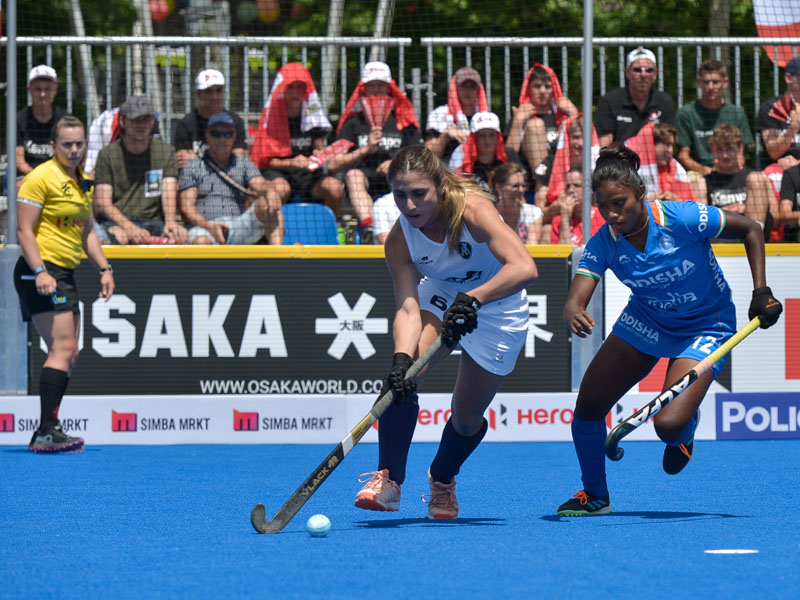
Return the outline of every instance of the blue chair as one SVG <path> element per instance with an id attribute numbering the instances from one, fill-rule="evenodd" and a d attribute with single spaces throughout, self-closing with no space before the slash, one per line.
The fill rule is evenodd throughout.
<path id="1" fill-rule="evenodd" d="M 332 210 L 324 204 L 310 203 L 289 203 L 282 207 L 284 219 L 284 245 L 299 243 L 306 245 L 338 245 L 339 241 L 337 220 Z"/>

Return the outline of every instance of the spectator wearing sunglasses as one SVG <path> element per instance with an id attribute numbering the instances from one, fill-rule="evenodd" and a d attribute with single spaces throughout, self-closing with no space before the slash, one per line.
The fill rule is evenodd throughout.
<path id="1" fill-rule="evenodd" d="M 189 244 L 215 245 L 220 244 L 255 244 L 264 236 L 269 244 L 278 245 L 282 243 L 282 222 L 281 201 L 277 192 L 266 180 L 253 162 L 234 153 L 236 130 L 235 120 L 229 112 L 220 112 L 210 117 L 205 132 L 206 151 L 202 158 L 197 157 L 189 159 L 181 172 L 178 186 L 180 207 L 186 221 L 191 226 L 188 233 Z"/>
<path id="2" fill-rule="evenodd" d="M 675 115 L 674 102 L 668 94 L 652 88 L 658 74 L 654 52 L 640 46 L 632 51 L 627 56 L 625 74 L 627 81 L 627 86 L 611 90 L 601 97 L 597 107 L 595 124 L 601 148 L 609 145 L 613 142 L 622 142 L 638 133 L 643 126 L 652 122 L 666 122 L 675 125 Z"/>

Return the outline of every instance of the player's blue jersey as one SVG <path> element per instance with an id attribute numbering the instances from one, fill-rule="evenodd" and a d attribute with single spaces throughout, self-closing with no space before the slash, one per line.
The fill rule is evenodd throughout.
<path id="1" fill-rule="evenodd" d="M 710 240 L 719 236 L 726 224 L 725 212 L 718 208 L 694 202 L 672 202 L 652 201 L 645 203 L 649 216 L 648 235 L 644 252 L 640 252 L 624 237 L 616 234 L 610 226 L 603 227 L 589 241 L 580 260 L 577 274 L 588 276 L 599 280 L 608 268 L 633 291 L 629 304 L 667 328 L 670 320 L 679 321 L 713 313 L 732 303 L 731 290 L 713 253 Z"/>

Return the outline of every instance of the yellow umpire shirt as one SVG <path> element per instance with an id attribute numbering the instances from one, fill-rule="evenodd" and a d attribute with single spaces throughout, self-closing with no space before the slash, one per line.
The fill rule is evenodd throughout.
<path id="1" fill-rule="evenodd" d="M 80 184 L 66 173 L 56 158 L 52 158 L 37 167 L 26 176 L 19 191 L 17 201 L 41 208 L 40 216 L 34 227 L 34 232 L 42 259 L 64 268 L 73 269 L 80 263 L 84 227 L 91 214 L 92 201 L 88 194 L 82 190 Z M 85 180 L 85 175 L 79 166 L 78 175 L 80 179 Z"/>

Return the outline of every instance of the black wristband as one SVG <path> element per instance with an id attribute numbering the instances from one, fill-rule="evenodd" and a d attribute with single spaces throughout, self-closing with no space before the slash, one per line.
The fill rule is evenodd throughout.
<path id="1" fill-rule="evenodd" d="M 412 357 L 406 353 L 398 352 L 393 355 L 393 359 L 392 366 L 402 365 L 402 366 L 407 368 L 411 366 L 414 362 Z"/>
<path id="2" fill-rule="evenodd" d="M 766 286 L 762 286 L 764 287 L 757 288 L 753 290 L 752 295 L 753 298 L 763 295 L 773 295 L 770 287 Z"/>

